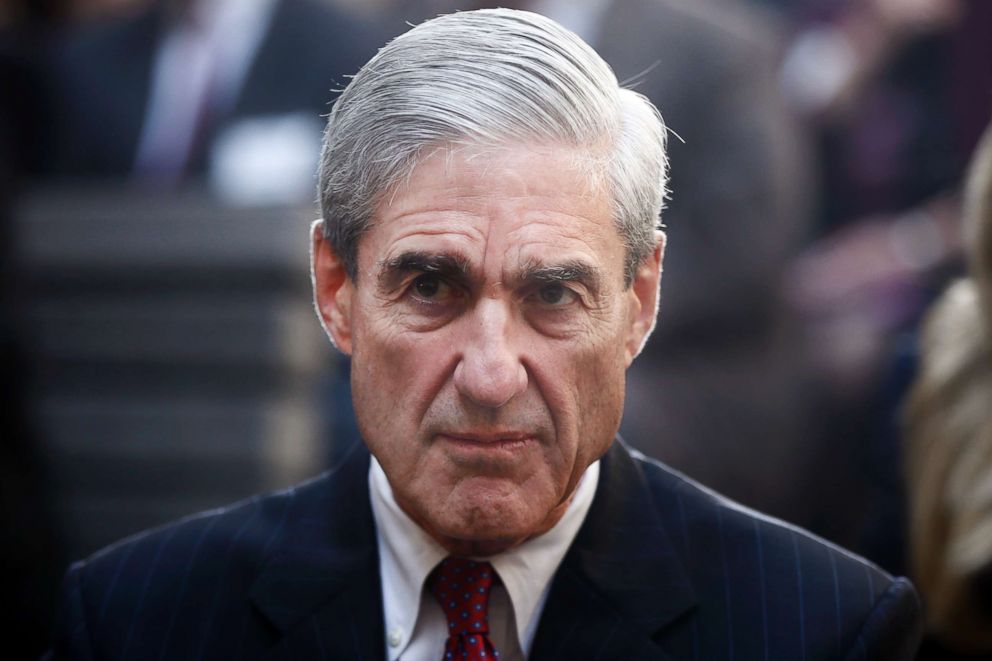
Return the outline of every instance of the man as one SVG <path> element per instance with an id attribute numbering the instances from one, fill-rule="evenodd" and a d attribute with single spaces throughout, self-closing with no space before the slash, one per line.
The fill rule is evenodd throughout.
<path id="1" fill-rule="evenodd" d="M 775 659 L 910 659 L 918 637 L 919 604 L 910 585 L 802 532 L 744 510 L 625 448 L 615 437 L 622 411 L 625 373 L 654 324 L 664 241 L 656 226 L 666 185 L 665 134 L 659 115 L 641 95 L 620 89 L 611 71 L 589 47 L 552 21 L 524 12 L 496 10 L 448 15 L 423 24 L 389 44 L 357 74 L 329 116 L 320 179 L 323 220 L 313 228 L 313 274 L 317 311 L 333 342 L 351 357 L 355 411 L 365 443 L 336 468 L 306 485 L 141 535 L 73 567 L 68 576 L 56 658 L 440 658 Z"/>

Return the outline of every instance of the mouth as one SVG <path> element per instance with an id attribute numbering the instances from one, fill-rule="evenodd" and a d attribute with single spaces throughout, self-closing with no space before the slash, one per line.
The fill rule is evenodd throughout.
<path id="1" fill-rule="evenodd" d="M 511 452 L 521 449 L 528 444 L 537 440 L 531 433 L 510 431 L 497 431 L 495 432 L 450 432 L 438 434 L 438 439 L 452 446 L 468 451 L 502 451 Z"/>

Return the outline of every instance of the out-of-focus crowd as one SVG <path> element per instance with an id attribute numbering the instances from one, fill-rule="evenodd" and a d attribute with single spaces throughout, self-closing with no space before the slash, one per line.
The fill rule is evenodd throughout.
<path id="1" fill-rule="evenodd" d="M 67 561 L 150 525 L 313 474 L 326 467 L 357 434 L 350 411 L 347 362 L 328 351 L 311 318 L 304 250 L 323 120 L 337 91 L 386 39 L 435 14 L 496 4 L 546 13 L 590 42 L 625 82 L 658 105 L 670 130 L 671 194 L 662 219 L 669 237 L 657 330 L 630 373 L 622 434 L 628 443 L 749 506 L 797 523 L 915 580 L 925 599 L 930 627 L 920 658 L 989 658 L 992 644 L 992 141 L 980 139 L 992 115 L 992 4 L 983 0 L 520 0 L 499 3 L 420 0 L 9 0 L 0 6 L 0 371 L 0 563 L 11 577 L 4 590 L 10 634 L 32 656 L 45 646 L 58 579 Z"/>

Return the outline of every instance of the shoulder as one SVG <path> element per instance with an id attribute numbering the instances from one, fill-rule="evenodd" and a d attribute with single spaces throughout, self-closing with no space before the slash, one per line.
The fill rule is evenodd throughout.
<path id="1" fill-rule="evenodd" d="M 147 582 L 150 588 L 155 587 L 155 575 L 176 576 L 176 569 L 187 565 L 191 567 L 216 562 L 251 568 L 263 561 L 268 546 L 277 535 L 281 524 L 293 503 L 300 498 L 300 492 L 295 488 L 253 498 L 225 507 L 193 515 L 172 523 L 131 536 L 97 552 L 88 558 L 75 564 L 72 570 L 80 573 L 88 588 L 109 592 L 106 596 L 112 598 L 115 592 L 125 592 Z"/>
<path id="2" fill-rule="evenodd" d="M 118 601 L 129 601 L 135 588 L 143 591 L 146 599 L 162 592 L 178 592 L 193 570 L 202 573 L 197 578 L 210 578 L 214 581 L 231 580 L 230 574 L 251 574 L 264 561 L 281 531 L 290 512 L 316 494 L 330 477 L 324 476 L 294 488 L 259 496 L 225 507 L 197 514 L 164 526 L 132 536 L 100 551 L 74 566 L 92 597 L 109 607 Z M 223 566 L 228 577 L 209 573 L 213 566 Z"/>
<path id="3" fill-rule="evenodd" d="M 346 483 L 348 489 L 360 488 L 361 478 L 357 470 L 329 472 L 296 487 L 193 516 L 128 538 L 72 565 L 64 583 L 53 651 L 56 657 L 142 658 L 158 655 L 180 658 L 198 655 L 236 633 L 246 639 L 238 644 L 259 648 L 269 634 L 252 606 L 252 589 L 264 567 L 301 539 L 301 530 L 311 531 L 309 511 L 328 511 L 327 527 L 334 525 L 327 504 Z"/>
<path id="4" fill-rule="evenodd" d="M 702 611 L 727 610 L 721 617 L 756 636 L 772 629 L 796 633 L 796 648 L 830 650 L 829 658 L 851 658 L 910 659 L 919 639 L 921 604 L 910 582 L 903 578 L 894 578 L 870 562 L 800 528 L 749 509 L 714 492 L 663 465 L 634 452 L 633 457 L 646 482 L 672 542 L 699 597 Z"/>

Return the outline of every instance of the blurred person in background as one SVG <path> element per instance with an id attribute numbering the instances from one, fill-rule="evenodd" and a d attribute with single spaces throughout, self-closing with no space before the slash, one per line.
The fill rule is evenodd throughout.
<path id="1" fill-rule="evenodd" d="M 908 402 L 906 443 L 910 512 L 911 571 L 924 599 L 928 633 L 919 660 L 984 659 L 992 658 L 992 408 L 992 187 L 992 130 L 987 130 L 974 160 L 965 199 L 964 218 L 968 276 L 952 284 L 928 313 L 922 339 L 921 367 Z"/>
<path id="2" fill-rule="evenodd" d="M 820 177 L 817 228 L 805 253 L 790 270 L 786 285 L 795 306 L 804 317 L 811 345 L 817 347 L 812 368 L 824 395 L 819 417 L 823 440 L 815 462 L 822 467 L 815 487 L 817 516 L 810 526 L 833 540 L 860 551 L 894 572 L 905 570 L 905 516 L 897 412 L 916 365 L 916 329 L 926 306 L 960 267 L 959 186 L 969 156 L 990 116 L 992 101 L 992 4 L 981 0 L 803 0 L 790 11 L 797 29 L 783 64 L 781 82 L 784 96 L 804 118 L 816 144 Z"/>
<path id="3" fill-rule="evenodd" d="M 68 30 L 56 40 L 51 58 L 52 127 L 45 171 L 50 177 L 62 179 L 127 179 L 154 189 L 171 189 L 182 183 L 208 181 L 211 190 L 222 199 L 241 204 L 296 203 L 309 201 L 317 158 L 313 137 L 318 136 L 330 89 L 340 89 L 379 43 L 378 36 L 362 21 L 322 0 L 162 0 L 137 3 L 118 16 L 91 21 Z"/>

